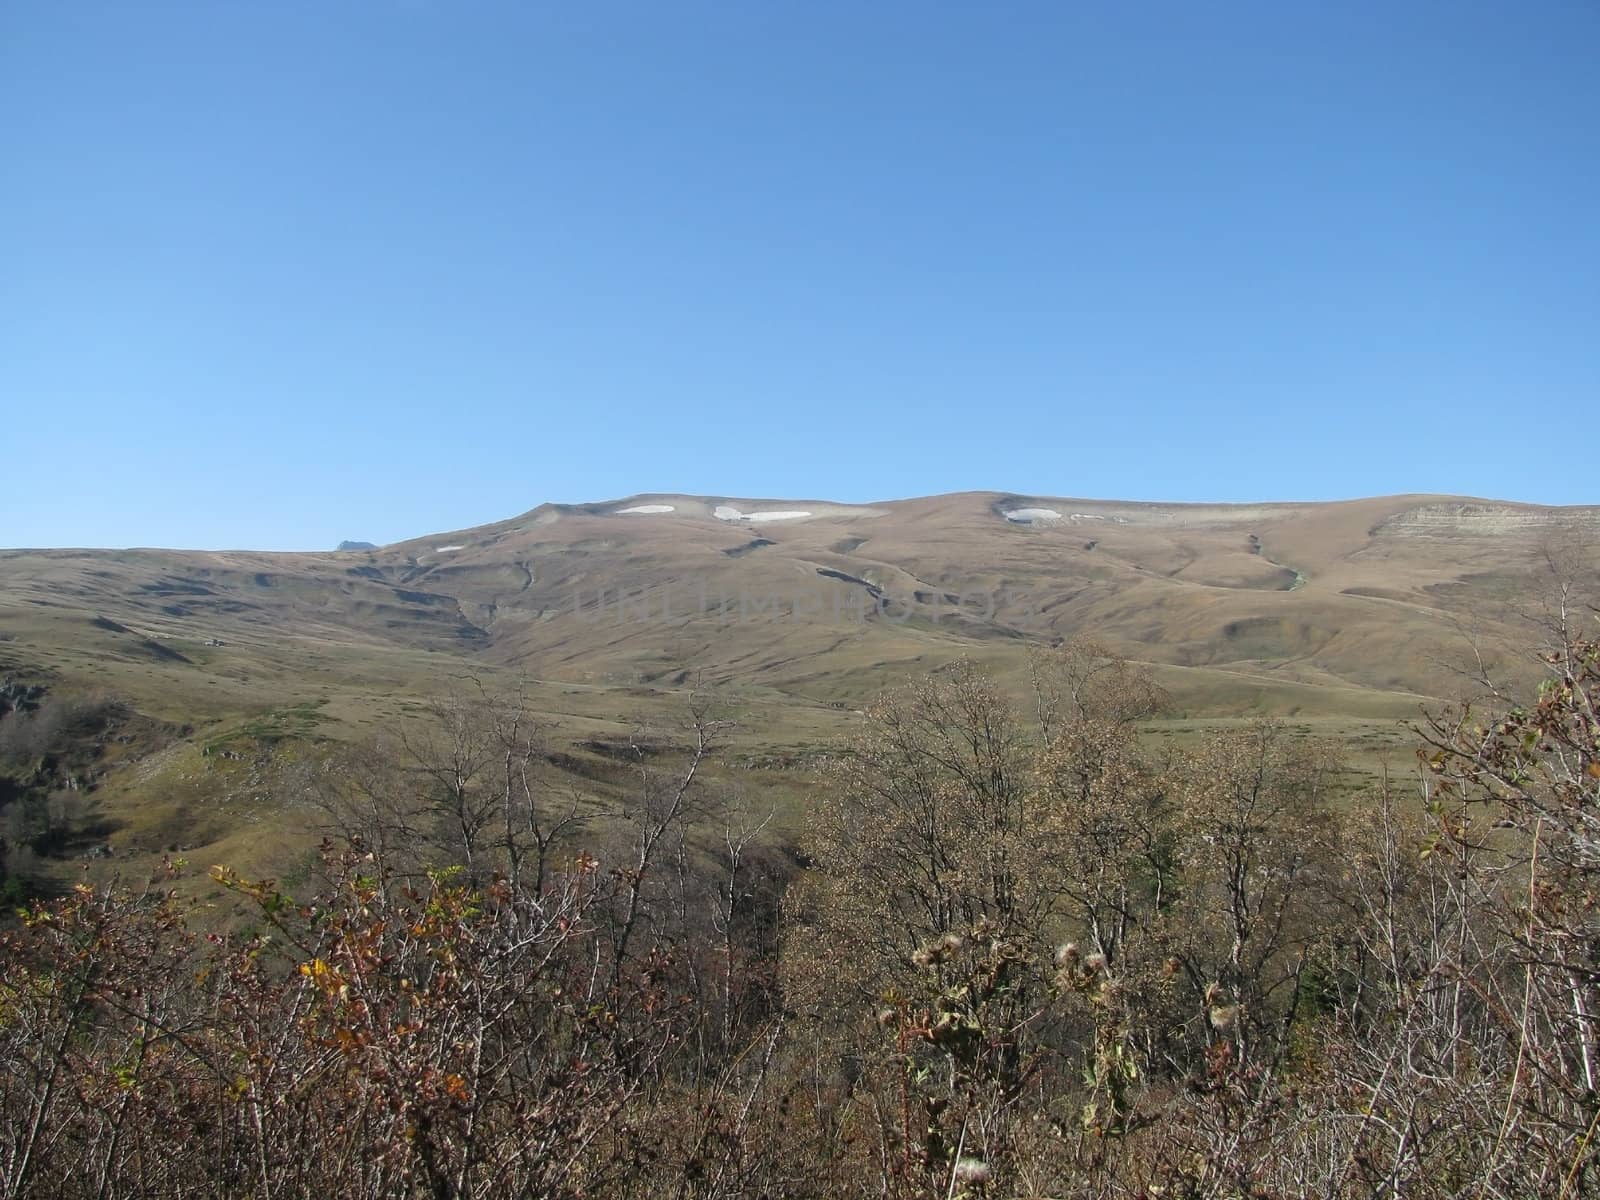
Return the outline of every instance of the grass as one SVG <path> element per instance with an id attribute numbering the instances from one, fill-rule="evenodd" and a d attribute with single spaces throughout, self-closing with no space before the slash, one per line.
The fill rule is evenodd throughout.
<path id="1" fill-rule="evenodd" d="M 270 711 L 206 738 L 201 743 L 204 753 L 222 750 L 241 742 L 269 746 L 285 740 L 317 740 L 317 728 L 333 719 L 320 710 L 330 702 L 324 699 Z"/>
<path id="2" fill-rule="evenodd" d="M 118 858 L 94 869 L 129 869 L 172 846 L 276 874 L 294 868 L 313 839 L 304 813 L 285 812 L 267 777 L 278 766 L 350 741 L 390 736 L 427 720 L 427 700 L 474 683 L 523 692 L 554 749 L 573 757 L 560 787 L 595 789 L 595 762 L 580 743 L 678 724 L 696 687 L 713 692 L 735 721 L 713 780 L 777 811 L 779 826 L 800 830 L 814 801 L 819 757 L 858 727 L 858 710 L 882 690 L 962 656 L 976 658 L 1025 704 L 1029 647 L 1085 631 L 1149 666 L 1175 699 L 1172 715 L 1147 727 L 1147 738 L 1181 745 L 1262 715 L 1347 745 L 1360 780 L 1410 768 L 1408 722 L 1463 688 L 1454 668 L 1480 650 L 1519 670 L 1512 648 L 1529 640 L 1515 610 L 1536 608 L 1539 510 L 1503 506 L 1512 516 L 1455 532 L 1405 515 L 1438 503 L 1421 496 L 1322 505 L 1158 507 L 1037 498 L 1044 506 L 1097 519 L 1089 526 L 1015 527 L 995 515 L 996 495 L 963 495 L 842 509 L 805 501 L 819 519 L 753 529 L 712 520 L 695 498 L 661 497 L 681 511 L 648 520 L 549 507 L 506 522 L 357 555 L 138 552 L 0 552 L 0 672 L 37 674 L 68 690 L 117 694 L 148 715 L 187 730 L 170 746 L 111 769 L 96 797 L 114 824 Z M 599 591 L 681 598 L 702 585 L 715 594 L 819 598 L 823 612 L 868 578 L 910 614 L 906 620 L 577 619 L 570 598 Z M 988 621 L 915 600 L 968 591 L 1005 598 Z M 1296 565 L 1289 589 L 1270 581 L 1250 539 Z M 446 564 L 429 557 L 432 544 L 463 544 Z M 758 536 L 770 541 L 755 554 L 724 554 Z M 150 641 L 181 653 L 182 662 L 151 651 Z"/>

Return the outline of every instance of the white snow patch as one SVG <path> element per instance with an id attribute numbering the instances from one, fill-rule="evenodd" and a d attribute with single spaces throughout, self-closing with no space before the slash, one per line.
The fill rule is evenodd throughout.
<path id="1" fill-rule="evenodd" d="M 1044 508 L 1027 507 L 1008 511 L 1003 514 L 1006 520 L 1015 523 L 1030 523 L 1060 520 L 1062 515 L 1056 510 Z"/>
<path id="2" fill-rule="evenodd" d="M 645 504 L 617 510 L 618 515 L 647 514 L 661 514 L 675 511 L 675 506 L 668 504 Z"/>
<path id="3" fill-rule="evenodd" d="M 712 513 L 716 518 L 727 521 L 752 520 L 787 520 L 805 518 L 813 515 L 810 511 L 800 510 L 768 510 L 746 513 L 727 505 L 718 505 Z"/>
<path id="4" fill-rule="evenodd" d="M 1103 520 L 1107 519 L 1103 515 L 1095 514 L 1071 513 L 1071 519 L 1076 520 Z"/>
<path id="5" fill-rule="evenodd" d="M 444 553 L 456 551 L 465 548 L 460 544 L 447 545 L 434 547 L 434 553 Z"/>

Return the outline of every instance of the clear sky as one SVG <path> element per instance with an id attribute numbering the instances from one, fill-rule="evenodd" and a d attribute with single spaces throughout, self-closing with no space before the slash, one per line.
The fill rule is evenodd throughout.
<path id="1" fill-rule="evenodd" d="M 5 0 L 0 28 L 0 544 L 329 548 L 342 537 L 385 541 L 504 518 L 548 500 L 594 500 L 647 491 L 867 500 L 966 489 L 1132 499 L 1308 499 L 1437 490 L 1555 503 L 1600 502 L 1593 452 L 1600 385 L 1600 1 L 943 3 L 926 0 L 584 0 Z"/>

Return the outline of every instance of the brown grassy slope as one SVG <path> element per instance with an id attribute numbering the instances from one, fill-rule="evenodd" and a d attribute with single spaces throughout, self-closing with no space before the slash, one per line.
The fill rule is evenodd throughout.
<path id="1" fill-rule="evenodd" d="M 506 521 L 362 552 L 304 554 L 149 551 L 0 551 L 0 670 L 46 669 L 67 686 L 116 692 L 156 717 L 196 726 L 188 746 L 126 778 L 111 798 L 159 841 L 192 826 L 210 842 L 284 824 L 258 791 L 231 785 L 223 810 L 204 807 L 217 765 L 194 758 L 199 743 L 281 725 L 298 735 L 346 738 L 389 732 L 418 717 L 415 701 L 472 675 L 523 687 L 564 743 L 624 733 L 634 722 L 669 721 L 693 686 L 716 690 L 741 722 L 730 752 L 735 759 L 788 761 L 847 732 L 865 699 L 907 675 L 970 654 L 1023 692 L 1029 646 L 1084 631 L 1153 666 L 1178 700 L 1169 733 L 1189 737 L 1198 723 L 1272 712 L 1387 753 L 1396 719 L 1414 716 L 1423 702 L 1459 695 L 1473 646 L 1512 665 L 1552 576 L 1600 538 L 1600 508 L 1553 509 L 1424 495 L 1320 504 L 1162 505 L 972 493 L 861 505 L 655 495 L 587 506 L 544 506 Z M 812 512 L 803 520 L 718 521 L 717 505 Z M 762 773 L 751 786 L 803 802 L 804 774 Z M 1001 515 L 1024 506 L 1057 510 L 1062 520 L 1028 526 Z M 621 515 L 623 507 L 671 503 L 669 514 Z"/>
<path id="2" fill-rule="evenodd" d="M 1491 648 L 1516 640 L 1510 608 L 1536 604 L 1542 558 L 1550 544 L 1594 536 L 1600 509 L 1550 509 L 1433 497 L 1400 497 L 1327 504 L 1173 506 L 967 494 L 845 508 L 806 502 L 730 501 L 740 508 L 812 509 L 810 520 L 727 523 L 708 515 L 717 500 L 657 495 L 585 509 L 545 507 L 502 525 L 401 544 L 372 555 L 372 564 L 411 587 L 447 594 L 488 635 L 485 658 L 593 680 L 653 679 L 699 669 L 727 682 L 789 689 L 964 650 L 1005 660 L 1014 641 L 1091 631 L 1132 656 L 1172 668 L 1213 668 L 1260 678 L 1432 697 L 1455 689 L 1451 665 L 1468 657 L 1461 630 L 1469 624 Z M 802 620 L 693 619 L 702 597 L 752 598 L 745 612 L 766 600 L 804 598 L 822 611 Z M 831 618 L 870 584 L 889 596 L 889 619 L 859 623 Z M 1033 528 L 1008 523 L 998 513 L 1021 506 L 1053 507 L 1067 519 Z M 594 602 L 601 589 L 633 599 L 627 614 L 595 617 Z M 616 510 L 647 501 L 676 505 L 672 514 L 621 516 Z"/>
<path id="3" fill-rule="evenodd" d="M 805 501 L 725 501 L 744 509 L 810 509 L 809 520 L 725 522 L 710 515 L 721 499 L 653 495 L 594 506 L 544 506 L 513 520 L 358 553 L 275 554 L 150 551 L 19 551 L 0 554 L 0 635 L 10 634 L 15 652 L 132 683 L 186 710 L 195 697 L 247 705 L 262 679 L 327 680 L 340 691 L 363 679 L 384 690 L 443 667 L 506 670 L 565 683 L 684 686 L 694 674 L 736 689 L 850 702 L 902 668 L 965 653 L 1012 663 L 1026 641 L 1089 631 L 1133 657 L 1162 666 L 1182 693 L 1193 670 L 1198 711 L 1218 671 L 1270 686 L 1297 684 L 1398 696 L 1441 696 L 1457 690 L 1452 665 L 1469 659 L 1464 630 L 1495 650 L 1521 638 L 1513 610 L 1536 608 L 1550 547 L 1595 538 L 1600 512 L 1414 496 L 1323 504 L 1155 505 L 969 493 L 852 507 Z M 1000 512 L 1024 506 L 1056 508 L 1066 519 L 1032 527 L 1006 522 Z M 618 509 L 649 502 L 674 504 L 671 514 L 618 516 Z"/>

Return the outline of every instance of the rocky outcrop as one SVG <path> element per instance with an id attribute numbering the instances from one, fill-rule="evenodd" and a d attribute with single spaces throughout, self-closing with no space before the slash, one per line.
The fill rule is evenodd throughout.
<path id="1" fill-rule="evenodd" d="M 1446 501 L 1420 505 L 1397 513 L 1379 523 L 1372 531 L 1374 536 L 1420 537 L 1486 537 L 1547 531 L 1578 532 L 1600 537 L 1600 506 L 1538 507 L 1488 502 Z"/>

